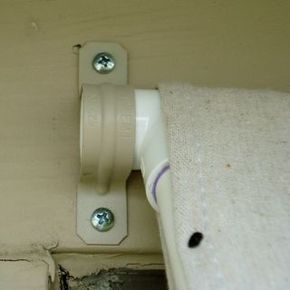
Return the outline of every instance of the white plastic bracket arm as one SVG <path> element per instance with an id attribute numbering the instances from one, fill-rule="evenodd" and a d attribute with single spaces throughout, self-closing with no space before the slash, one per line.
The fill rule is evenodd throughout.
<path id="1" fill-rule="evenodd" d="M 127 86 L 127 55 L 125 50 L 116 43 L 99 43 L 91 42 L 86 44 L 80 49 L 79 56 L 80 63 L 79 76 L 81 100 L 80 137 L 80 151 L 81 165 L 80 180 L 77 193 L 77 234 L 88 244 L 117 245 L 127 236 L 127 208 L 126 181 L 132 169 L 135 145 L 135 105 L 134 90 Z M 95 70 L 94 64 L 96 56 L 105 54 L 112 58 L 115 67 L 110 73 Z M 102 57 L 98 62 L 105 70 L 108 59 Z"/>

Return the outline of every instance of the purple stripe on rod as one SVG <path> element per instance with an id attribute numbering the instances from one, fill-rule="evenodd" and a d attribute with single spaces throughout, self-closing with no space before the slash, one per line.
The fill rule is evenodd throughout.
<path id="1" fill-rule="evenodd" d="M 154 181 L 152 190 L 151 192 L 153 196 L 155 202 L 157 205 L 157 201 L 156 190 L 157 186 L 160 179 L 163 175 L 167 171 L 170 169 L 170 165 L 168 164 L 166 164 L 160 171 Z"/>

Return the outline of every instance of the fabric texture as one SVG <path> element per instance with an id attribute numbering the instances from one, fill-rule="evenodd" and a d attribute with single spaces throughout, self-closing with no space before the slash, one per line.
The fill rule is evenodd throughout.
<path id="1" fill-rule="evenodd" d="M 187 84 L 161 84 L 159 88 L 162 98 L 162 106 L 167 126 L 167 130 L 172 178 L 173 196 L 167 197 L 173 199 L 174 208 L 176 240 L 188 289 L 232 289 L 238 290 L 251 289 L 290 289 L 290 94 L 272 91 L 200 88 Z M 197 247 L 189 248 L 187 243 L 194 232 L 201 232 L 204 238 Z"/>

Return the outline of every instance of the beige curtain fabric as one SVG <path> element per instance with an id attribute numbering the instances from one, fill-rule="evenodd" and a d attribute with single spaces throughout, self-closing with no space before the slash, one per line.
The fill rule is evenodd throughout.
<path id="1" fill-rule="evenodd" d="M 290 289 L 290 94 L 270 91 L 198 88 L 190 85 L 170 84 L 161 84 L 160 88 L 164 113 L 166 120 L 172 177 L 174 213 L 175 219 L 174 225 L 178 250 L 189 289 L 252 289 Z M 196 232 L 203 233 L 203 239 L 197 247 L 189 247 L 188 243 L 191 235 Z"/>

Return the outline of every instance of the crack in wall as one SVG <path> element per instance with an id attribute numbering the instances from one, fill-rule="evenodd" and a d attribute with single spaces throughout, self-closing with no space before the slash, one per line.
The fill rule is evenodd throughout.
<path id="1" fill-rule="evenodd" d="M 23 261 L 27 262 L 31 262 L 31 260 L 27 259 L 8 259 L 0 258 L 0 262 L 19 262 Z"/>

